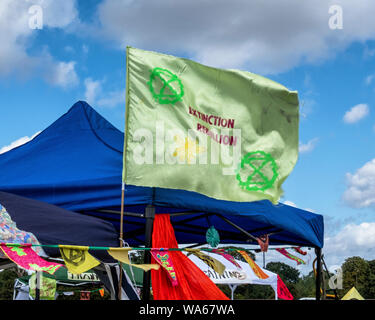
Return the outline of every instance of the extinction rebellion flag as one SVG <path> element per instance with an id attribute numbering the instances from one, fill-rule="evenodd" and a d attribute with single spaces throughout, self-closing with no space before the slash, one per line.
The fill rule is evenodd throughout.
<path id="1" fill-rule="evenodd" d="M 298 157 L 298 145 L 299 105 L 297 92 L 289 90 L 276 82 L 249 72 L 213 68 L 185 59 L 163 54 L 127 47 L 127 76 L 126 115 L 124 153 L 123 182 L 130 185 L 187 190 L 197 192 L 216 199 L 232 201 L 253 201 L 267 199 L 276 204 L 282 193 L 281 186 L 294 167 Z"/>

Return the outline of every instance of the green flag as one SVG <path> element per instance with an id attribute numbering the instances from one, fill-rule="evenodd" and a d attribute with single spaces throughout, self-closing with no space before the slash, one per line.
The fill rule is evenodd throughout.
<path id="1" fill-rule="evenodd" d="M 126 115 L 123 172 L 123 182 L 130 185 L 190 190 L 213 198 L 231 201 L 252 201 L 268 199 L 276 203 L 282 194 L 281 186 L 294 167 L 298 157 L 298 136 L 299 114 L 297 92 L 291 91 L 279 84 L 261 76 L 244 71 L 219 69 L 205 66 L 190 60 L 127 47 L 127 76 Z"/>

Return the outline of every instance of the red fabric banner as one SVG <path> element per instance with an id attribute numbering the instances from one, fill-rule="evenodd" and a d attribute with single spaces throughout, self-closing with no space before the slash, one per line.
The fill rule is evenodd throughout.
<path id="1" fill-rule="evenodd" d="M 154 300 L 229 300 L 227 296 L 187 257 L 181 251 L 169 251 L 171 261 L 172 261 L 178 282 L 178 286 L 173 286 L 166 271 L 162 267 L 158 270 L 151 270 L 152 286 L 154 296 Z M 169 214 L 156 214 L 154 222 L 152 240 L 152 247 L 157 248 L 177 248 L 178 244 L 175 237 L 174 230 L 171 224 Z M 157 262 L 152 257 L 152 264 Z"/>
<path id="2" fill-rule="evenodd" d="M 278 274 L 277 279 L 277 289 L 278 299 L 291 300 L 293 300 L 294 299 L 292 295 L 282 280 Z"/>

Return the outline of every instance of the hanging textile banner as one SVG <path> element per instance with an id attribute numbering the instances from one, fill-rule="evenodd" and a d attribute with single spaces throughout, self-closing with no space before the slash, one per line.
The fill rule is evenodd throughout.
<path id="1" fill-rule="evenodd" d="M 234 257 L 227 253 L 222 249 L 210 249 L 209 251 L 213 253 L 219 254 L 220 255 L 225 258 L 225 259 L 229 261 L 237 267 L 237 268 L 242 269 L 242 267 L 238 264 L 234 258 Z"/>
<path id="2" fill-rule="evenodd" d="M 270 277 L 265 273 L 263 271 L 247 253 L 246 251 L 240 250 L 238 251 L 250 266 L 256 276 L 261 279 L 266 279 Z"/>
<path id="3" fill-rule="evenodd" d="M 41 272 L 40 277 L 40 299 L 43 300 L 53 300 L 55 299 L 56 289 L 56 285 L 57 283 L 55 279 L 48 278 L 43 276 L 43 272 Z M 35 299 L 36 294 L 36 290 L 37 274 L 35 273 L 30 277 L 29 282 L 29 295 Z"/>
<path id="4" fill-rule="evenodd" d="M 306 252 L 300 249 L 302 248 L 298 247 L 293 247 L 293 250 L 302 255 L 306 255 L 308 253 Z"/>
<path id="5" fill-rule="evenodd" d="M 264 77 L 248 72 L 236 70 L 227 70 L 208 67 L 190 60 L 153 52 L 127 47 L 126 116 L 123 169 L 123 182 L 131 185 L 186 190 L 200 193 L 215 199 L 244 202 L 267 199 L 276 204 L 283 192 L 281 186 L 295 166 L 298 156 L 299 105 L 297 92 L 289 90 L 284 86 Z M 230 159 L 222 155 L 233 155 Z"/>
<path id="6" fill-rule="evenodd" d="M 277 277 L 277 291 L 278 299 L 291 300 L 293 300 L 294 299 L 292 295 L 282 280 L 278 274 Z"/>
<path id="7" fill-rule="evenodd" d="M 277 248 L 276 251 L 277 251 L 286 257 L 297 262 L 297 265 L 304 264 L 306 264 L 305 261 L 298 257 L 293 255 L 286 250 L 287 249 L 281 248 Z"/>
<path id="8" fill-rule="evenodd" d="M 75 274 L 80 274 L 85 272 L 95 267 L 101 263 L 93 257 L 88 251 L 89 247 L 81 246 L 77 246 L 59 245 L 60 252 L 62 257 L 69 272 Z"/>
<path id="9" fill-rule="evenodd" d="M 228 297 L 213 283 L 211 279 L 184 254 L 180 251 L 169 251 L 173 261 L 176 274 L 178 281 L 178 286 L 173 286 L 166 272 L 151 270 L 151 280 L 154 300 L 228 300 Z M 168 214 L 157 214 L 154 221 L 152 239 L 152 246 L 155 248 L 178 248 L 178 244 L 175 235 L 173 227 Z M 152 261 L 154 260 L 152 255 Z"/>
<path id="10" fill-rule="evenodd" d="M 5 207 L 0 204 L 0 239 L 7 242 L 7 243 L 28 244 L 38 245 L 39 243 L 35 236 L 31 233 L 18 229 L 16 224 L 11 218 Z M 43 254 L 43 249 L 40 247 L 34 247 L 33 250 L 39 255 Z M 5 258 L 5 255 L 0 251 L 0 258 Z"/>
<path id="11" fill-rule="evenodd" d="M 145 271 L 148 271 L 152 269 L 157 270 L 161 267 L 157 264 L 133 264 L 130 262 L 128 254 L 131 249 L 132 248 L 110 248 L 110 249 L 106 251 L 115 259 L 126 264 L 139 268 Z"/>
<path id="12" fill-rule="evenodd" d="M 185 249 L 186 251 L 191 253 L 197 257 L 201 260 L 216 272 L 220 275 L 222 275 L 223 274 L 225 270 L 225 266 L 221 262 L 214 258 L 201 252 L 199 249 Z"/>
<path id="13" fill-rule="evenodd" d="M 36 254 L 31 247 L 31 244 L 22 245 L 22 246 L 17 245 L 5 244 L 1 244 L 0 246 L 5 255 L 12 261 L 22 268 L 27 270 L 38 271 L 44 271 L 50 274 L 54 274 L 59 268 L 64 265 L 56 263 L 46 261 Z"/>
<path id="14" fill-rule="evenodd" d="M 153 249 L 152 248 L 151 253 L 154 259 L 166 270 L 169 277 L 173 286 L 177 286 L 178 284 L 176 273 L 174 269 L 173 263 L 170 256 L 168 251 L 161 250 L 157 249 Z"/>

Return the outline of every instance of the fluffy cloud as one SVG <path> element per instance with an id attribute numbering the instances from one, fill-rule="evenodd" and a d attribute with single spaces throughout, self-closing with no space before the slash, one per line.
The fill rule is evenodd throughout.
<path id="1" fill-rule="evenodd" d="M 30 56 L 27 49 L 35 35 L 36 37 L 38 30 L 31 29 L 29 23 L 33 15 L 29 10 L 33 5 L 39 5 L 42 9 L 42 28 L 65 28 L 77 18 L 78 14 L 75 4 L 75 0 L 37 0 L 33 1 L 21 0 L 2 0 L 0 3 L 0 37 L 1 41 L 0 60 L 0 76 L 11 74 L 16 74 L 20 76 L 30 75 L 33 71 L 43 74 L 45 79 L 55 85 L 66 87 L 77 82 L 77 76 L 74 67 L 74 62 L 64 62 L 56 61 L 48 54 L 43 49 L 41 55 Z"/>
<path id="2" fill-rule="evenodd" d="M 350 109 L 350 110 L 346 112 L 343 118 L 344 122 L 348 124 L 356 123 L 365 117 L 369 114 L 369 108 L 367 104 L 358 104 Z"/>
<path id="3" fill-rule="evenodd" d="M 360 256 L 365 259 L 373 260 L 375 252 L 375 222 L 364 222 L 360 224 L 348 224 L 338 233 L 332 237 L 327 237 L 325 240 L 325 245 L 323 250 L 326 258 L 327 264 L 332 265 L 341 265 L 346 258 L 353 256 Z"/>
<path id="4" fill-rule="evenodd" d="M 310 152 L 315 148 L 317 143 L 319 139 L 317 138 L 315 138 L 310 140 L 305 144 L 301 142 L 300 141 L 299 148 L 299 152 L 302 153 L 306 153 Z"/>
<path id="5" fill-rule="evenodd" d="M 91 78 L 86 78 L 84 83 L 85 87 L 85 99 L 89 104 L 105 108 L 112 108 L 117 106 L 122 103 L 125 104 L 125 90 L 122 89 L 111 91 L 105 94 L 102 92 L 104 91 L 102 87 L 106 80 L 94 80 Z"/>
<path id="6" fill-rule="evenodd" d="M 40 133 L 42 131 L 40 131 L 29 137 L 28 136 L 22 137 L 20 138 L 8 145 L 1 148 L 0 150 L 0 154 L 7 152 L 12 149 L 13 149 L 30 141 Z"/>
<path id="7" fill-rule="evenodd" d="M 364 41 L 375 38 L 375 21 L 370 14 L 375 11 L 375 2 L 371 0 L 354 1 L 350 0 L 332 0 L 300 1 L 296 0 L 266 1 L 257 0 L 253 1 L 241 0 L 233 1 L 219 0 L 212 2 L 194 0 L 176 3 L 172 0 L 167 0 L 160 2 L 152 2 L 145 0 L 105 0 L 98 6 L 98 17 L 103 36 L 116 42 L 122 47 L 128 45 L 191 57 L 203 63 L 220 67 L 245 67 L 253 72 L 270 73 L 283 72 L 304 62 L 317 62 L 334 56 L 338 51 L 343 50 L 356 41 Z M 332 4 L 343 6 L 343 29 L 337 30 L 330 29 L 328 21 L 333 16 L 328 12 Z"/>
<path id="8" fill-rule="evenodd" d="M 367 163 L 353 174 L 347 172 L 346 177 L 348 186 L 346 191 L 344 192 L 343 197 L 344 202 L 350 206 L 356 208 L 375 207 L 375 158 Z"/>

